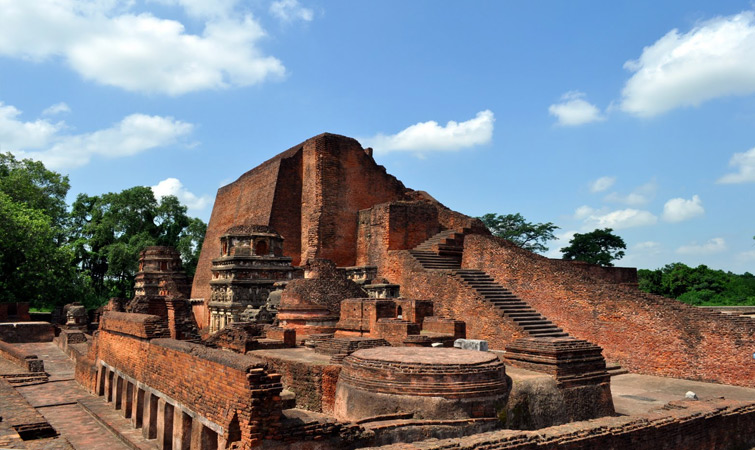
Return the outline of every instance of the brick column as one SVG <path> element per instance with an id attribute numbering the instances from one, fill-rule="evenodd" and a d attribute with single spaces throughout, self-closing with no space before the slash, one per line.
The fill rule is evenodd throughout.
<path id="1" fill-rule="evenodd" d="M 132 411 L 132 406 L 133 392 L 134 386 L 129 380 L 123 379 L 124 385 L 122 391 L 121 408 L 122 414 L 124 418 L 130 418 Z"/>
<path id="2" fill-rule="evenodd" d="M 194 419 L 192 423 L 191 442 L 190 450 L 218 450 L 218 434 L 206 427 L 198 420 Z"/>
<path id="3" fill-rule="evenodd" d="M 191 445 L 192 419 L 189 415 L 183 412 L 179 407 L 174 408 L 173 429 L 173 450 L 190 450 Z"/>
<path id="4" fill-rule="evenodd" d="M 114 406 L 116 410 L 121 409 L 121 403 L 123 395 L 123 385 L 125 380 L 121 376 L 116 375 L 115 384 L 115 391 L 113 397 Z"/>
<path id="5" fill-rule="evenodd" d="M 107 402 L 111 402 L 113 397 L 113 381 L 114 373 L 109 368 L 106 369 L 105 382 L 105 396 Z"/>
<path id="6" fill-rule="evenodd" d="M 159 450 L 172 450 L 173 420 L 174 407 L 163 399 L 161 397 L 158 401 L 157 412 L 157 442 Z"/>
<path id="7" fill-rule="evenodd" d="M 141 389 L 136 386 L 134 388 L 134 397 L 132 405 L 131 423 L 134 428 L 138 428 L 142 427 L 142 422 L 144 410 L 144 404 L 145 392 Z"/>
<path id="8" fill-rule="evenodd" d="M 142 434 L 147 439 L 155 439 L 157 435 L 157 423 L 158 397 L 148 392 L 145 392 L 144 407 L 144 411 L 142 421 Z"/>

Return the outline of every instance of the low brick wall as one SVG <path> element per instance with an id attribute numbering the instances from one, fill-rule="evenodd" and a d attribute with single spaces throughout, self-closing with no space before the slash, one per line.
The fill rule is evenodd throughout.
<path id="1" fill-rule="evenodd" d="M 0 356 L 2 356 L 14 363 L 22 367 L 29 372 L 44 372 L 44 365 L 42 360 L 38 359 L 37 355 L 26 353 L 14 346 L 4 341 L 0 340 Z"/>
<path id="2" fill-rule="evenodd" d="M 735 449 L 749 448 L 755 445 L 755 403 L 722 400 L 675 402 L 665 409 L 638 416 L 607 417 L 546 428 L 535 431 L 500 430 L 456 439 L 439 440 L 383 446 L 380 450 L 472 450 L 476 449 L 495 450 L 548 450 L 621 449 L 644 450 L 684 450 Z"/>
<path id="3" fill-rule="evenodd" d="M 112 332 L 147 339 L 165 337 L 170 335 L 165 322 L 161 317 L 153 315 L 130 313 L 108 311 L 100 318 L 100 328 Z"/>
<path id="4" fill-rule="evenodd" d="M 54 328 L 52 324 L 45 322 L 11 322 L 9 323 L 0 323 L 0 340 L 10 343 L 22 343 L 45 342 L 51 342 L 55 335 Z"/>
<path id="5" fill-rule="evenodd" d="M 478 235 L 469 235 L 465 238 L 463 267 L 485 271 L 496 280 L 572 336 L 592 342 L 602 347 L 607 360 L 617 362 L 632 372 L 755 387 L 755 359 L 751 356 L 755 345 L 755 320 L 709 312 L 683 303 L 589 276 L 579 266 L 551 260 L 519 248 L 506 240 Z M 470 328 L 474 321 L 465 318 Z"/>
<path id="6" fill-rule="evenodd" d="M 197 344 L 165 338 L 145 338 L 156 333 L 152 316 L 123 313 L 106 313 L 101 323 L 101 328 L 93 342 L 92 360 L 97 363 L 96 370 L 101 362 L 150 389 L 158 392 L 184 408 L 212 423 L 228 439 L 229 427 L 240 427 L 244 448 L 261 444 L 262 439 L 280 439 L 281 384 L 279 375 L 266 372 L 264 360 L 210 348 Z M 76 378 L 81 384 L 90 384 L 91 370 L 77 363 Z"/>

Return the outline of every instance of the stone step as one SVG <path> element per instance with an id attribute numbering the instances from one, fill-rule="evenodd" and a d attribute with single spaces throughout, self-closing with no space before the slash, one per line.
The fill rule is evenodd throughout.
<path id="1" fill-rule="evenodd" d="M 561 331 L 552 331 L 548 332 L 532 332 L 528 333 L 532 336 L 539 337 L 569 337 L 568 333 Z"/>
<path id="2" fill-rule="evenodd" d="M 130 420 L 123 417 L 118 410 L 113 409 L 111 404 L 104 403 L 101 398 L 95 397 L 91 398 L 86 398 L 78 399 L 78 404 L 99 424 L 110 432 L 120 441 L 125 445 L 133 450 L 155 450 L 158 448 L 156 440 L 145 440 L 140 429 L 132 428 Z"/>
<path id="3" fill-rule="evenodd" d="M 629 372 L 627 369 L 623 368 L 620 364 L 613 362 L 607 362 L 606 365 L 606 369 L 609 374 L 611 377 L 619 375 L 628 374 Z"/>
<path id="4" fill-rule="evenodd" d="M 534 325 L 530 326 L 526 326 L 522 327 L 525 331 L 531 334 L 536 333 L 562 332 L 564 330 L 560 328 L 551 323 L 552 324 L 537 326 Z"/>
<path id="5" fill-rule="evenodd" d="M 555 327 L 555 325 L 550 321 L 546 319 L 542 319 L 538 320 L 517 321 L 517 325 L 525 329 L 535 329 L 551 327 Z"/>

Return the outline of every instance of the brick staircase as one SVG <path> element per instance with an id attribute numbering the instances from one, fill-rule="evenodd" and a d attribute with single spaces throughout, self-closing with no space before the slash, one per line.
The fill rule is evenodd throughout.
<path id="1" fill-rule="evenodd" d="M 459 269 L 461 266 L 461 258 L 463 251 L 463 240 L 464 234 L 453 230 L 444 230 L 428 239 L 411 250 L 410 253 L 425 269 L 448 269 L 446 270 Z"/>
<path id="2" fill-rule="evenodd" d="M 433 270 L 450 270 L 456 278 L 460 280 L 467 286 L 473 289 L 487 302 L 494 306 L 499 315 L 512 321 L 529 335 L 533 337 L 565 337 L 570 336 L 525 302 L 499 284 L 485 272 L 471 269 L 461 269 L 461 258 L 463 251 L 463 242 L 464 232 L 460 233 L 453 230 L 445 230 L 433 236 L 408 252 L 426 269 Z"/>
<path id="3" fill-rule="evenodd" d="M 493 305 L 501 316 L 505 317 L 512 321 L 531 336 L 536 337 L 567 337 L 568 334 L 534 309 L 528 304 L 500 285 L 486 273 L 478 270 L 466 269 L 454 270 L 454 275 L 461 279 L 464 284 L 472 288 L 489 303 Z"/>

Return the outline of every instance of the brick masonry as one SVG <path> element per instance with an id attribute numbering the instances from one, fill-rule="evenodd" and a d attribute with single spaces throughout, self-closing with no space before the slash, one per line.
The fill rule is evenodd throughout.
<path id="1" fill-rule="evenodd" d="M 707 401 L 675 402 L 665 409 L 638 416 L 607 417 L 545 428 L 534 431 L 501 430 L 455 439 L 427 441 L 408 444 L 397 444 L 378 447 L 382 450 L 469 450 L 477 449 L 494 450 L 559 450 L 612 449 L 652 450 L 697 450 L 749 448 L 755 444 L 755 404 L 720 399 Z"/>
<path id="2" fill-rule="evenodd" d="M 745 318 L 729 317 L 693 307 L 671 299 L 644 293 L 634 288 L 617 284 L 589 275 L 579 267 L 557 260 L 551 260 L 523 250 L 504 240 L 480 235 L 469 235 L 465 238 L 463 267 L 486 271 L 499 283 L 512 291 L 571 335 L 598 344 L 603 348 L 606 359 L 617 362 L 630 371 L 646 374 L 709 381 L 751 387 L 755 387 L 755 359 L 751 356 L 755 345 L 755 320 Z M 474 337 L 486 337 L 484 333 Z"/>
<path id="3" fill-rule="evenodd" d="M 265 370 L 265 363 L 260 359 L 205 347 L 197 344 L 165 338 L 147 338 L 151 333 L 147 328 L 150 316 L 134 314 L 126 314 L 137 318 L 125 318 L 123 313 L 106 312 L 103 318 L 96 342 L 95 361 L 100 361 L 120 371 L 127 376 L 172 399 L 194 413 L 215 424 L 227 434 L 232 421 L 237 420 L 241 430 L 242 441 L 250 445 L 258 444 L 263 439 L 279 439 L 281 402 L 280 395 L 281 390 L 280 375 L 269 373 Z M 88 371 L 80 372 L 77 364 L 77 381 L 83 376 L 82 384 L 90 383 Z"/>

